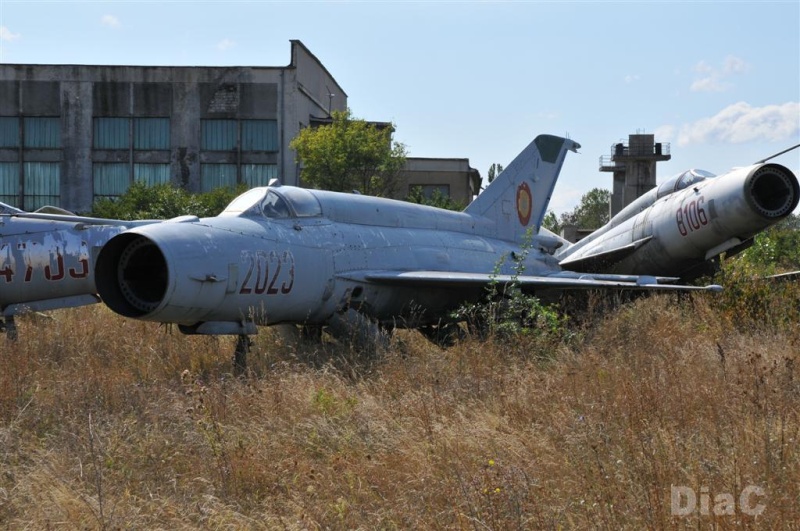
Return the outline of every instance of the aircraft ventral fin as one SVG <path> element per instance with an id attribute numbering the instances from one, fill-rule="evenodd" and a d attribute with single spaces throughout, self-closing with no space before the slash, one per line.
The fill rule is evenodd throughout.
<path id="1" fill-rule="evenodd" d="M 629 275 L 614 275 L 610 274 L 594 275 L 562 271 L 549 275 L 506 275 L 441 271 L 368 271 L 355 275 L 345 275 L 348 279 L 388 285 L 424 288 L 428 287 L 457 288 L 487 286 L 494 283 L 502 285 L 517 284 L 523 289 L 549 288 L 558 289 L 623 289 L 685 291 L 721 291 L 721 287 L 716 285 L 702 286 L 686 286 L 667 283 L 676 280 L 672 278 Z"/>

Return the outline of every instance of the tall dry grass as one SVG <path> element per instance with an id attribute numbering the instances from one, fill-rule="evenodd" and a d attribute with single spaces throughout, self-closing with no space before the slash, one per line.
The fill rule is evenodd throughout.
<path id="1" fill-rule="evenodd" d="M 797 528 L 800 521 L 800 462 L 797 449 L 800 406 L 797 312 L 800 290 L 788 286 L 765 305 L 757 288 L 741 296 L 649 297 L 587 320 L 559 342 L 535 335 L 464 341 L 444 352 L 412 332 L 397 332 L 387 353 L 371 360 L 343 345 L 301 343 L 266 328 L 257 336 L 248 379 L 230 376 L 233 340 L 182 336 L 158 325 L 124 320 L 97 306 L 20 319 L 18 342 L 0 341 L 0 529 L 224 528 L 229 529 L 360 529 L 719 528 Z M 697 509 L 685 517 L 671 514 L 671 486 L 690 487 L 697 495 Z M 764 513 L 750 517 L 739 504 L 740 492 L 749 485 L 763 489 Z M 735 514 L 713 514 L 724 493 L 735 498 Z M 710 500 L 710 511 L 701 508 L 701 494 Z"/>

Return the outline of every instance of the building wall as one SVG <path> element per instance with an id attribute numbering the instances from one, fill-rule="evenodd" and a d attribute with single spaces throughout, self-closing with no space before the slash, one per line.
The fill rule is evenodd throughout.
<path id="1" fill-rule="evenodd" d="M 444 195 L 449 196 L 452 200 L 465 206 L 471 202 L 474 196 L 478 194 L 480 183 L 480 177 L 477 170 L 470 167 L 468 159 L 440 159 L 407 157 L 406 165 L 401 175 L 404 184 L 400 189 L 400 198 L 407 197 L 414 187 L 421 186 L 424 192 L 431 192 L 435 189 L 439 189 Z"/>
<path id="2" fill-rule="evenodd" d="M 299 171 L 288 143 L 315 117 L 327 117 L 331 111 L 347 109 L 347 95 L 324 67 L 299 40 L 291 41 L 291 63 L 285 67 L 166 67 L 66 65 L 0 65 L 0 137 L 6 140 L 0 143 L 0 200 L 31 210 L 48 203 L 78 212 L 88 212 L 96 196 L 114 196 L 136 179 L 155 181 L 164 178 L 191 191 L 200 191 L 218 182 L 245 182 L 249 179 L 266 179 L 269 175 L 280 176 L 285 184 L 298 184 Z M 43 139 L 28 138 L 34 133 L 44 133 Z M 14 194 L 24 194 L 24 200 L 13 200 Z"/>

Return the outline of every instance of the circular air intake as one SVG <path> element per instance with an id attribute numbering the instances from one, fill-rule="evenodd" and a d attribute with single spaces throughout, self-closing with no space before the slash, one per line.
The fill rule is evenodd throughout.
<path id="1" fill-rule="evenodd" d="M 167 286 L 166 264 L 162 253 L 153 242 L 145 238 L 138 238 L 125 247 L 119 257 L 117 272 L 118 285 L 123 296 L 128 303 L 136 309 L 146 313 L 151 312 L 157 308 L 163 297 Z"/>
<path id="2" fill-rule="evenodd" d="M 762 166 L 753 172 L 747 179 L 745 185 L 745 191 L 750 204 L 759 214 L 768 219 L 775 219 L 783 217 L 790 213 L 797 207 L 799 196 L 797 179 L 789 170 L 781 166 L 772 164 Z"/>

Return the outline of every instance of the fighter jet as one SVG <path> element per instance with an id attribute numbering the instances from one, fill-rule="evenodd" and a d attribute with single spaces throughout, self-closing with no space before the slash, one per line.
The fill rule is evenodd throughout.
<path id="1" fill-rule="evenodd" d="M 722 252 L 730 256 L 745 249 L 752 244 L 755 235 L 789 215 L 797 207 L 800 194 L 797 177 L 787 167 L 766 161 L 798 147 L 796 146 L 749 166 L 737 168 L 718 176 L 706 171 L 693 169 L 678 174 L 638 198 L 610 220 L 607 224 L 573 245 L 560 247 L 556 255 L 562 268 L 573 271 L 677 276 L 686 280 L 713 272 Z"/>
<path id="2" fill-rule="evenodd" d="M 529 292 L 545 289 L 602 289 L 719 290 L 718 285 L 695 288 L 668 283 L 670 279 L 627 275 L 584 275 L 562 270 L 553 254 L 560 243 L 556 237 L 537 234 L 567 152 L 580 148 L 576 141 L 541 134 L 461 213 L 396 200 L 277 185 L 255 188 L 237 197 L 217 218 L 189 218 L 134 228 L 112 237 L 99 253 L 95 271 L 98 293 L 109 308 L 127 318 L 177 324 L 184 334 L 237 334 L 240 340 L 257 332 L 257 326 L 284 323 L 323 327 L 350 322 L 368 322 L 387 329 L 453 326 L 453 311 L 466 302 L 480 301 L 488 286 L 512 283 Z"/>
<path id="3" fill-rule="evenodd" d="M 144 220 L 132 222 L 77 216 L 66 211 L 49 206 L 31 214 L 0 202 L 0 313 L 0 330 L 5 330 L 8 337 L 12 339 L 16 337 L 15 316 L 26 311 L 41 311 L 79 306 L 99 302 L 94 283 L 94 259 L 101 246 L 113 236 L 129 228 L 153 222 Z"/>

